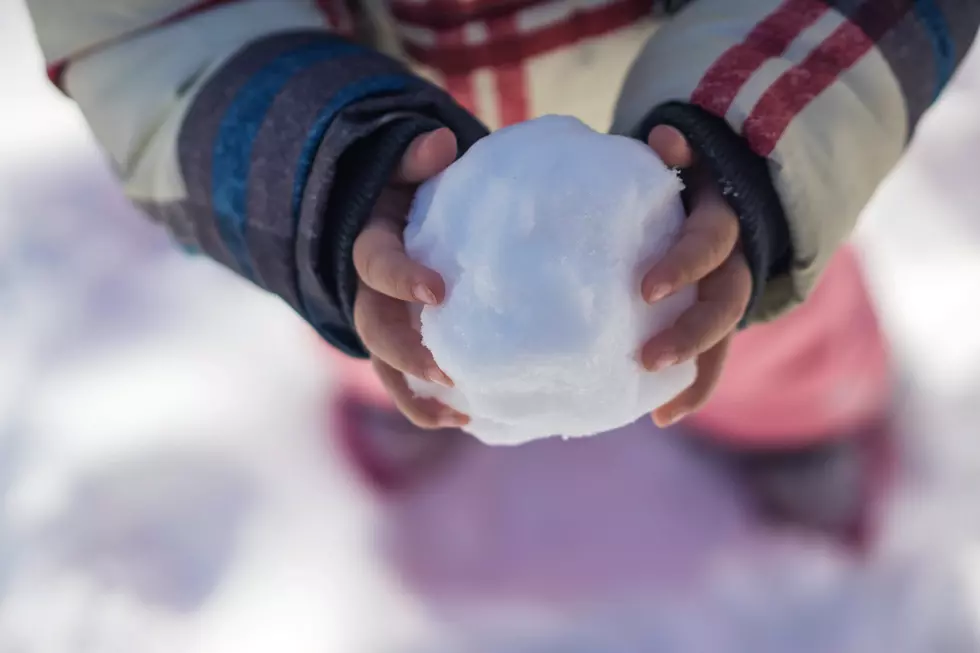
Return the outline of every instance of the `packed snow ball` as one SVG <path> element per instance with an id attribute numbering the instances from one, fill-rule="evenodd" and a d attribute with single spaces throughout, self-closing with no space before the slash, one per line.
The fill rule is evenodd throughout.
<path id="1" fill-rule="evenodd" d="M 446 302 L 421 310 L 421 337 L 439 365 L 456 383 L 452 389 L 412 378 L 408 380 L 416 395 L 436 398 L 471 417 L 467 430 L 488 444 L 513 445 L 548 436 L 576 437 L 603 433 L 631 423 L 674 397 L 695 380 L 695 366 L 690 361 L 653 374 L 643 369 L 637 358 L 643 342 L 670 325 L 695 301 L 695 288 L 689 287 L 651 306 L 640 297 L 641 277 L 675 242 L 684 217 L 680 180 L 644 143 L 625 137 L 598 133 L 572 117 L 548 116 L 499 130 L 475 144 L 463 157 L 418 190 L 404 235 L 408 256 L 442 274 L 447 286 Z"/>

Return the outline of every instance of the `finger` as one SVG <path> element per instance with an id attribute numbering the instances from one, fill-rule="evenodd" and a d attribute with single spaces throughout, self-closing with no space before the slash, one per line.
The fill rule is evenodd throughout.
<path id="1" fill-rule="evenodd" d="M 673 127 L 665 125 L 658 125 L 652 129 L 648 137 L 648 144 L 658 156 L 668 167 L 687 168 L 695 163 L 695 154 L 687 140 L 680 131 Z"/>
<path id="2" fill-rule="evenodd" d="M 457 428 L 467 425 L 470 421 L 468 417 L 434 399 L 420 398 L 415 395 L 408 386 L 402 373 L 377 358 L 373 358 L 372 363 L 379 378 L 389 393 L 397 408 L 417 427 L 426 429 L 449 428 Z"/>
<path id="3" fill-rule="evenodd" d="M 699 287 L 699 299 L 693 306 L 682 314 L 673 325 L 655 336 L 645 344 L 641 352 L 641 362 L 646 369 L 656 371 L 695 357 L 713 348 L 736 328 L 746 309 L 751 293 L 751 275 L 741 255 L 736 253 L 723 265 L 703 280 Z"/>
<path id="4" fill-rule="evenodd" d="M 642 295 L 647 302 L 653 303 L 688 285 L 699 281 L 716 269 L 731 255 L 739 236 L 739 225 L 737 217 L 720 196 L 714 190 L 700 194 L 693 211 L 684 224 L 678 241 L 644 276 L 641 286 Z"/>
<path id="5" fill-rule="evenodd" d="M 457 155 L 457 141 L 453 132 L 447 128 L 442 128 L 416 137 L 408 147 L 401 161 L 395 176 L 395 182 L 409 184 L 418 184 L 437 174 L 453 163 Z"/>
<path id="6" fill-rule="evenodd" d="M 655 411 L 652 416 L 655 423 L 662 428 L 672 425 L 698 409 L 706 402 L 719 381 L 730 346 L 733 335 L 729 335 L 711 349 L 699 357 L 697 361 L 697 376 L 694 383 L 669 402 Z"/>
<path id="7" fill-rule="evenodd" d="M 355 303 L 354 312 L 355 327 L 365 346 L 372 355 L 403 373 L 448 387 L 454 386 L 452 380 L 438 367 L 430 352 L 422 343 L 420 333 L 412 328 L 408 307 L 405 303 L 362 286 Z"/>
<path id="8" fill-rule="evenodd" d="M 405 252 L 401 234 L 395 225 L 380 219 L 369 224 L 356 239 L 353 248 L 353 261 L 360 279 L 370 288 L 389 297 L 411 302 L 420 302 L 427 305 L 437 305 L 445 299 L 445 284 L 438 273 L 412 260 Z"/>

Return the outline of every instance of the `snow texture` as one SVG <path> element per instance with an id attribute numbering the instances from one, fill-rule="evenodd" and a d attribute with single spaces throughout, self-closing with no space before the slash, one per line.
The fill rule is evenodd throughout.
<path id="1" fill-rule="evenodd" d="M 695 380 L 695 365 L 689 361 L 656 373 L 647 372 L 638 364 L 637 353 L 645 340 L 672 324 L 695 300 L 695 287 L 689 287 L 651 306 L 640 297 L 641 275 L 673 245 L 684 218 L 680 180 L 647 146 L 630 138 L 599 134 L 573 117 L 548 116 L 500 130 L 476 144 L 466 155 L 418 191 L 405 234 L 408 255 L 442 274 L 449 292 L 444 305 L 422 309 L 422 339 L 440 366 L 456 383 L 453 389 L 414 379 L 410 382 L 418 395 L 433 396 L 471 417 L 470 432 L 489 444 L 516 444 L 551 435 L 570 437 L 602 433 L 627 424 L 670 400 Z"/>

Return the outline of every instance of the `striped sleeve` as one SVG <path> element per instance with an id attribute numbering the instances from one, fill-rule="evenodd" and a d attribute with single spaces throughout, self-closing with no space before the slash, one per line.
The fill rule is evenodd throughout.
<path id="1" fill-rule="evenodd" d="M 74 0 L 59 18 L 53 0 L 29 0 L 43 49 L 61 74 L 62 88 L 75 99 L 125 185 L 128 196 L 153 219 L 163 224 L 185 250 L 203 253 L 263 289 L 280 297 L 330 342 L 350 355 L 366 355 L 353 327 L 352 313 L 356 282 L 352 260 L 353 241 L 412 138 L 443 125 L 454 130 L 462 150 L 486 133 L 485 128 L 441 91 L 409 72 L 401 63 L 341 36 L 312 0 L 210 0 L 194 3 L 159 0 Z"/>
<path id="2" fill-rule="evenodd" d="M 755 295 L 747 320 L 760 321 L 774 318 L 806 298 L 834 251 L 851 233 L 859 215 L 878 186 L 900 158 L 922 114 L 938 97 L 971 47 L 980 26 L 980 2 L 970 0 L 691 0 L 648 42 L 631 69 L 617 107 L 614 130 L 644 138 L 656 124 L 669 124 L 683 131 L 714 172 L 742 224 L 742 242 L 754 275 Z"/>

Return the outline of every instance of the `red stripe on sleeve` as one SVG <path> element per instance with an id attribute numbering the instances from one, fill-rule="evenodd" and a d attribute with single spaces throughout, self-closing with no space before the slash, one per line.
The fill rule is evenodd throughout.
<path id="1" fill-rule="evenodd" d="M 521 62 L 499 68 L 493 71 L 498 107 L 499 122 L 501 127 L 518 123 L 529 119 L 530 108 L 527 70 Z"/>
<path id="2" fill-rule="evenodd" d="M 498 67 L 493 70 L 495 92 L 497 103 L 498 118 L 501 127 L 518 123 L 528 119 L 530 111 L 528 80 L 526 66 L 528 61 L 522 61 Z M 511 15 L 506 19 L 508 31 L 516 32 L 520 29 L 515 15 Z"/>
<path id="3" fill-rule="evenodd" d="M 57 87 L 63 91 L 62 83 L 64 74 L 68 62 L 65 60 L 52 63 L 47 66 L 47 75 L 50 81 Z"/>
<path id="4" fill-rule="evenodd" d="M 649 0 L 613 0 L 597 7 L 580 10 L 571 16 L 540 27 L 519 29 L 512 17 L 498 17 L 483 24 L 488 32 L 485 43 L 465 44 L 462 28 L 436 31 L 437 42 L 431 46 L 408 42 L 404 43 L 407 54 L 417 61 L 446 75 L 463 74 L 482 68 L 500 68 L 518 64 L 540 54 L 630 25 L 649 13 Z"/>
<path id="5" fill-rule="evenodd" d="M 805 29 L 811 26 L 829 11 L 828 4 L 820 0 L 786 0 L 772 13 L 755 26 L 743 41 L 729 49 L 709 68 L 692 95 L 692 103 L 719 117 L 725 116 L 741 89 L 748 80 L 767 60 L 780 56 Z"/>
<path id="6" fill-rule="evenodd" d="M 345 0 L 316 0 L 316 5 L 318 9 L 324 16 L 328 27 L 332 28 L 338 33 L 342 35 L 348 36 L 352 34 L 354 30 L 353 18 L 349 8 Z"/>
<path id="7" fill-rule="evenodd" d="M 150 29 L 170 23 L 179 21 L 191 16 L 222 5 L 231 4 L 241 0 L 200 0 L 200 1 L 144 29 Z"/>
<path id="8" fill-rule="evenodd" d="M 818 96 L 830 87 L 842 73 L 857 64 L 905 15 L 912 7 L 912 0 L 865 0 L 846 21 L 800 63 L 784 73 L 765 93 L 754 108 L 743 128 L 743 134 L 754 151 L 763 156 L 769 156 L 793 119 Z"/>

